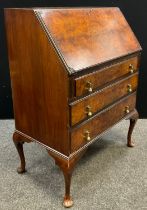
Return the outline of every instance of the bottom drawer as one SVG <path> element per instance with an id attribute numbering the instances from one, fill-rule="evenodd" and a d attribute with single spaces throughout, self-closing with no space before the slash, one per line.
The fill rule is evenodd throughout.
<path id="1" fill-rule="evenodd" d="M 85 122 L 84 122 L 77 127 L 72 130 L 71 133 L 71 153 L 77 150 L 81 147 L 88 143 L 97 136 L 119 121 L 132 111 L 134 110 L 136 102 L 136 93 L 134 93 L 124 98 L 115 104 L 102 111 L 96 115 L 96 116 L 89 120 Z"/>

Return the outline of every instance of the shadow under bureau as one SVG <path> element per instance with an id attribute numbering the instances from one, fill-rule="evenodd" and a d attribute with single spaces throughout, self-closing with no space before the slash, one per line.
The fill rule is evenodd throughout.
<path id="1" fill-rule="evenodd" d="M 63 172 L 65 180 L 65 194 L 63 203 L 66 208 L 74 205 L 70 195 L 70 186 L 72 173 L 76 163 L 81 157 L 89 146 L 105 132 L 114 125 L 124 119 L 130 119 L 130 125 L 128 133 L 127 145 L 132 147 L 133 143 L 131 139 L 132 132 L 138 117 L 138 114 L 135 108 L 141 48 L 137 40 L 121 12 L 118 8 L 53 8 L 17 9 L 5 9 L 5 20 L 7 36 L 9 58 L 11 81 L 16 129 L 13 136 L 13 139 L 20 157 L 20 166 L 17 173 L 25 173 L 25 159 L 23 151 L 23 143 L 35 141 L 45 147 L 49 155 L 55 159 L 55 163 L 60 167 Z"/>

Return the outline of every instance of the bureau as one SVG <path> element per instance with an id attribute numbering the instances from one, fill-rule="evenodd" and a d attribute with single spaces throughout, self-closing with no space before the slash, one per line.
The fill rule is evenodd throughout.
<path id="1" fill-rule="evenodd" d="M 5 9 L 5 20 L 8 48 L 13 103 L 15 120 L 15 128 L 13 140 L 20 157 L 20 165 L 17 170 L 19 174 L 25 172 L 25 159 L 23 149 L 23 143 L 35 141 L 43 146 L 47 151 L 50 156 L 54 158 L 56 164 L 59 166 L 63 173 L 65 181 L 65 194 L 63 203 L 65 207 L 69 207 L 73 205 L 73 201 L 70 194 L 71 177 L 75 165 L 85 152 L 89 145 L 95 141 L 105 132 L 117 123 L 124 119 L 129 119 L 130 123 L 127 140 L 127 144 L 130 148 L 134 145 L 131 139 L 133 129 L 138 118 L 138 114 L 135 108 L 141 48 L 136 38 L 118 7 L 116 8 L 49 8 L 17 9 Z"/>

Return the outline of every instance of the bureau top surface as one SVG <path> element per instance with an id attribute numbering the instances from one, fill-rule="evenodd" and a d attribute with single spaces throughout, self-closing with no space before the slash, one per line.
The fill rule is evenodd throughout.
<path id="1" fill-rule="evenodd" d="M 46 31 L 54 43 L 57 50 L 67 66 L 69 68 L 74 72 L 77 72 L 83 69 L 103 63 L 141 50 L 141 48 L 135 36 L 121 12 L 118 7 L 110 8 L 65 8 L 56 8 L 34 9 Z"/>

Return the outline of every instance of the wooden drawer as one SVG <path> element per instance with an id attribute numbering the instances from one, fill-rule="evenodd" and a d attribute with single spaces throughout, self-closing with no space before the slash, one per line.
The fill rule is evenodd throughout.
<path id="1" fill-rule="evenodd" d="M 118 102 L 105 110 L 104 110 L 91 119 L 88 120 L 88 121 L 81 124 L 75 128 L 71 131 L 71 152 L 73 152 L 77 150 L 81 147 L 88 143 L 98 136 L 99 134 L 103 132 L 116 123 L 126 116 L 130 112 L 134 110 L 136 101 L 136 92 L 122 99 Z"/>
<path id="2" fill-rule="evenodd" d="M 134 72 L 138 70 L 139 61 L 139 57 L 134 57 L 129 59 L 113 65 L 103 69 L 98 70 L 94 72 L 80 77 L 75 79 L 74 84 L 74 96 L 80 96 L 84 94 L 88 94 L 92 92 L 97 88 L 118 78 L 128 74 L 132 74 Z"/>
<path id="3" fill-rule="evenodd" d="M 81 121 L 92 116 L 94 114 L 105 107 L 112 103 L 131 92 L 132 91 L 136 90 L 138 81 L 138 73 L 133 74 L 135 75 L 129 76 L 129 77 L 118 81 L 106 87 L 99 91 L 95 92 L 95 93 L 88 96 L 83 99 L 76 101 L 70 104 L 71 108 L 70 110 L 71 112 L 71 124 L 72 126 Z"/>

